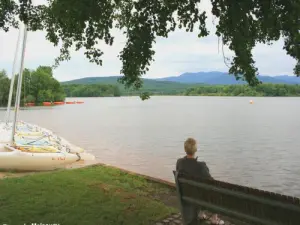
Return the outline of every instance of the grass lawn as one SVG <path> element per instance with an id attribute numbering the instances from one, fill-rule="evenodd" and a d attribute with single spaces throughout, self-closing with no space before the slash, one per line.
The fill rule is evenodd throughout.
<path id="1" fill-rule="evenodd" d="M 94 166 L 85 168 L 44 173 L 35 174 L 22 177 L 7 178 L 0 180 L 0 224 L 17 225 L 21 225 L 35 223 L 69 225 L 125 225 L 152 224 L 172 213 L 177 212 L 177 209 L 167 206 L 166 199 L 170 196 L 174 196 L 174 190 L 164 185 L 148 181 L 144 178 L 126 173 L 117 169 L 105 166 Z"/>

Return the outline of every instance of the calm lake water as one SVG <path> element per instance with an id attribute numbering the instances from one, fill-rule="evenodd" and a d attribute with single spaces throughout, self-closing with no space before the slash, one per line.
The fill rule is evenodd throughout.
<path id="1" fill-rule="evenodd" d="M 20 114 L 21 119 L 49 129 L 64 137 L 75 144 L 84 148 L 95 155 L 99 161 L 141 173 L 173 181 L 172 169 L 173 171 L 177 158 L 184 155 L 183 142 L 188 137 L 193 137 L 197 139 L 199 147 L 198 155 L 200 160 L 206 161 L 213 176 L 217 179 L 300 197 L 300 98 L 253 98 L 254 104 L 249 104 L 249 97 L 153 97 L 149 100 L 143 102 L 137 97 L 121 97 L 119 98 L 90 98 L 80 99 L 86 102 L 81 105 L 68 105 L 52 107 L 39 107 L 28 110 L 22 110 Z M 1 119 L 4 115 L 4 111 L 0 111 Z"/>

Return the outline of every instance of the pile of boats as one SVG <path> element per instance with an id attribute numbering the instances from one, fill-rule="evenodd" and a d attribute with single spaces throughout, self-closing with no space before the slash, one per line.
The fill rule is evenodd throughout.
<path id="1" fill-rule="evenodd" d="M 52 132 L 43 128 L 18 120 L 22 87 L 22 83 L 27 35 L 27 25 L 24 24 L 21 56 L 19 73 L 15 101 L 14 114 L 12 122 L 10 122 L 10 115 L 12 104 L 12 98 L 14 85 L 14 81 L 16 76 L 15 70 L 19 46 L 21 30 L 19 30 L 19 34 L 14 61 L 8 101 L 6 117 L 3 123 L 0 120 L 0 169 L 8 170 L 34 171 L 51 170 L 64 167 L 67 165 L 77 162 L 82 162 L 96 159 L 93 155 L 86 153 L 84 150 L 73 145 L 64 139 L 60 138 Z"/>
<path id="2" fill-rule="evenodd" d="M 19 120 L 16 125 L 16 131 L 15 131 L 13 144 L 11 144 L 12 127 L 13 123 L 0 122 L 0 169 L 9 169 L 27 171 L 54 170 L 52 169 L 62 168 L 69 164 L 77 162 L 83 162 L 89 160 L 95 160 L 94 156 L 84 151 L 83 149 L 71 144 L 66 140 L 56 135 L 52 132 L 48 130 Z"/>

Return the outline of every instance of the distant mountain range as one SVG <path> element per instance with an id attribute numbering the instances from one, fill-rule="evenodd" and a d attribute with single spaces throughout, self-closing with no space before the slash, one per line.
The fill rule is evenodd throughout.
<path id="1" fill-rule="evenodd" d="M 143 85 L 142 90 L 138 91 L 132 91 L 125 90 L 125 86 L 119 83 L 118 82 L 118 78 L 121 76 L 112 76 L 108 77 L 88 77 L 69 81 L 63 82 L 62 83 L 63 85 L 72 84 L 102 84 L 117 85 L 123 93 L 140 93 L 140 91 L 145 91 L 153 93 L 162 94 L 167 92 L 169 94 L 174 94 L 181 93 L 186 90 L 186 89 L 197 85 L 195 84 L 188 84 L 176 82 L 166 81 L 160 81 L 152 79 L 143 79 Z"/>
<path id="2" fill-rule="evenodd" d="M 162 78 L 154 79 L 143 79 L 145 88 L 150 89 L 160 86 L 162 89 L 168 86 L 175 88 L 186 88 L 192 85 L 200 84 L 213 85 L 227 85 L 242 84 L 246 84 L 246 82 L 241 80 L 237 81 L 234 76 L 227 73 L 221 72 L 207 72 L 189 73 L 185 73 L 178 76 L 174 76 Z M 112 76 L 110 77 L 89 77 L 68 81 L 61 83 L 64 84 L 93 84 L 97 83 L 110 84 L 117 84 L 117 80 L 120 76 Z M 261 75 L 257 78 L 264 83 L 283 84 L 300 84 L 300 77 L 284 75 L 278 76 L 269 76 Z"/>
<path id="3" fill-rule="evenodd" d="M 242 84 L 246 84 L 246 82 L 241 80 L 237 81 L 235 77 L 232 75 L 227 74 L 229 73 L 219 72 L 199 72 L 195 73 L 186 73 L 179 75 L 181 76 L 176 76 L 168 77 L 157 79 L 155 80 L 162 81 L 168 81 L 182 83 L 191 84 L 202 83 L 200 84 L 219 85 L 225 85 Z M 258 79 L 264 83 L 283 84 L 300 84 L 300 78 L 295 76 L 281 75 L 283 76 L 268 76 L 260 75 L 259 74 Z"/>

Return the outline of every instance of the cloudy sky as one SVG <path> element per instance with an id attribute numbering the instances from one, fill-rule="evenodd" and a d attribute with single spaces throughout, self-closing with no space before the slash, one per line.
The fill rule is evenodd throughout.
<path id="1" fill-rule="evenodd" d="M 222 71 L 227 73 L 228 69 L 224 63 L 222 54 L 221 45 L 218 47 L 218 40 L 214 33 L 214 28 L 210 14 L 207 22 L 212 34 L 207 37 L 199 39 L 196 33 L 188 33 L 179 30 L 171 34 L 168 39 L 163 38 L 159 38 L 154 47 L 156 52 L 155 57 L 155 62 L 152 63 L 150 70 L 145 77 L 151 78 L 171 76 L 179 75 L 185 72 L 214 71 Z M 107 76 L 120 75 L 121 63 L 117 56 L 125 44 L 125 37 L 118 31 L 114 30 L 115 41 L 113 46 L 108 46 L 103 43 L 98 46 L 104 51 L 103 60 L 103 66 L 98 66 L 88 62 L 82 51 L 76 52 L 72 52 L 72 60 L 64 62 L 54 71 L 54 76 L 60 81 L 65 81 L 84 77 Z M 296 62 L 283 51 L 283 41 L 281 40 L 271 46 L 263 45 L 259 45 L 253 50 L 254 58 L 260 74 L 275 76 L 284 74 L 291 75 Z M 55 57 L 59 56 L 59 48 L 55 48 L 52 44 L 45 39 L 45 33 L 41 32 L 28 32 L 28 35 L 25 60 L 25 67 L 33 69 L 40 65 L 52 65 Z M 18 30 L 12 30 L 7 33 L 0 31 L 0 69 L 5 69 L 10 74 L 11 72 L 18 34 Z M 233 55 L 225 46 L 224 49 L 226 57 Z M 210 8 L 209 2 L 204 0 L 204 8 Z"/>

